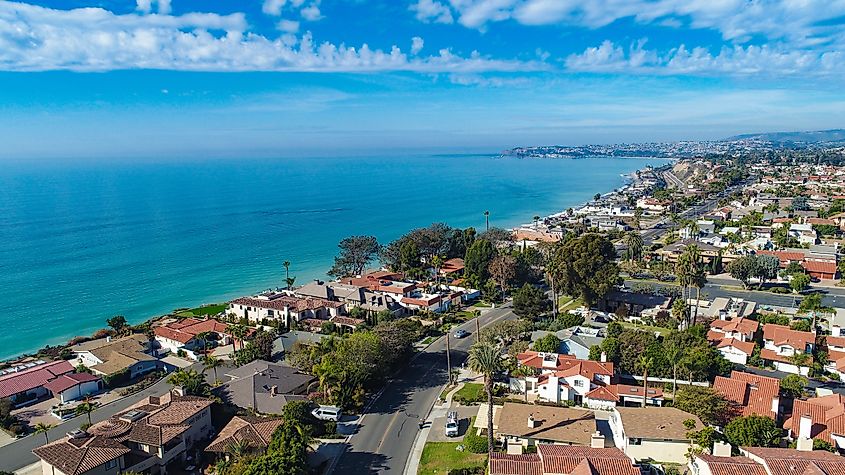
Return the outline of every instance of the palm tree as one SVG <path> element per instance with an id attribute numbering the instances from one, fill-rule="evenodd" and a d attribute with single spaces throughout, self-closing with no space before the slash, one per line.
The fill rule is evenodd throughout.
<path id="1" fill-rule="evenodd" d="M 211 336 L 211 332 L 202 332 L 194 336 L 197 340 L 202 342 L 202 353 L 205 354 L 207 349 L 207 341 L 210 336 Z"/>
<path id="2" fill-rule="evenodd" d="M 646 407 L 647 396 L 648 392 L 648 370 L 652 367 L 654 362 L 653 358 L 645 355 L 641 355 L 638 361 L 638 365 L 643 372 L 643 400 L 642 407 Z"/>
<path id="3" fill-rule="evenodd" d="M 248 328 L 244 325 L 240 323 L 236 323 L 228 326 L 226 331 L 231 334 L 233 338 L 232 343 L 233 348 L 233 352 L 237 352 L 235 345 L 236 340 L 240 341 L 241 350 L 244 348 L 244 344 L 243 340 L 248 332 Z"/>
<path id="4" fill-rule="evenodd" d="M 217 374 L 217 369 L 223 365 L 223 361 L 213 356 L 206 356 L 203 361 L 205 371 L 209 369 L 213 370 L 215 381 L 219 380 L 218 379 Z"/>
<path id="5" fill-rule="evenodd" d="M 642 236 L 637 232 L 630 232 L 625 235 L 625 243 L 628 248 L 631 263 L 635 260 L 640 260 L 642 252 L 644 243 Z"/>
<path id="6" fill-rule="evenodd" d="M 240 440 L 233 442 L 226 447 L 226 453 L 230 456 L 236 461 L 241 460 L 245 456 L 249 454 L 253 448 L 251 443 L 247 440 Z"/>
<path id="7" fill-rule="evenodd" d="M 538 215 L 534 215 L 533 217 L 535 230 L 537 230 L 539 225 L 540 216 Z"/>
<path id="8" fill-rule="evenodd" d="M 45 437 L 45 443 L 49 443 L 49 436 L 48 434 L 49 430 L 54 426 L 51 424 L 39 423 L 34 426 L 34 430 L 36 434 L 39 433 L 44 433 Z"/>
<path id="9" fill-rule="evenodd" d="M 290 290 L 291 286 L 289 272 L 289 268 L 291 263 L 288 261 L 284 261 L 283 263 L 284 269 L 285 267 L 286 277 L 287 289 Z"/>
<path id="10" fill-rule="evenodd" d="M 168 380 L 169 383 L 177 386 L 181 386 L 186 396 L 187 395 L 205 395 L 208 391 L 207 385 L 205 380 L 205 376 L 193 369 L 184 370 L 180 369 L 171 374 Z"/>
<path id="11" fill-rule="evenodd" d="M 95 410 L 96 406 L 90 399 L 86 397 L 83 402 L 78 405 L 75 410 L 75 415 L 79 416 L 86 413 L 89 427 L 92 424 L 91 419 L 91 413 Z"/>
<path id="12" fill-rule="evenodd" d="M 493 428 L 493 380 L 494 374 L 503 368 L 503 364 L 500 349 L 495 344 L 484 342 L 478 342 L 471 347 L 468 358 L 469 368 L 473 371 L 480 373 L 484 376 L 484 386 L 487 397 L 488 411 L 487 431 L 488 441 L 488 457 L 491 459 L 494 447 Z"/>
<path id="13" fill-rule="evenodd" d="M 486 230 L 489 231 L 489 217 L 490 213 L 489 210 L 485 210 L 484 214 L 486 223 Z"/>
<path id="14" fill-rule="evenodd" d="M 677 391 L 677 370 L 682 353 L 680 346 L 674 345 L 668 345 L 664 347 L 664 354 L 666 358 L 672 366 L 673 376 L 673 398 Z"/>
<path id="15" fill-rule="evenodd" d="M 443 265 L 444 261 L 442 257 L 438 255 L 434 255 L 431 260 L 431 264 L 434 269 L 435 277 L 435 281 L 439 286 L 439 272 Z"/>

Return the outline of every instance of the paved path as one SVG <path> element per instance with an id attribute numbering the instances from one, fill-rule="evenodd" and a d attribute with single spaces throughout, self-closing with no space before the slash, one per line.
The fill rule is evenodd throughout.
<path id="1" fill-rule="evenodd" d="M 332 471 L 339 474 L 387 472 L 397 474 L 403 473 L 419 431 L 419 419 L 428 417 L 447 379 L 446 369 L 445 338 L 440 338 L 409 363 L 407 368 L 386 384 L 385 389 L 361 418 L 357 433 L 350 438 L 348 447 Z M 460 340 L 452 339 L 452 363 L 456 368 L 465 360 L 468 349 L 476 340 L 474 320 L 457 327 L 471 332 L 470 336 Z M 516 318 L 508 305 L 485 311 L 481 317 L 482 326 L 503 320 Z"/>
<path id="2" fill-rule="evenodd" d="M 13 472 L 39 461 L 38 457 L 33 454 L 32 450 L 44 444 L 45 440 L 44 434 L 32 434 L 0 448 L 0 471 Z M 95 423 L 105 420 L 135 404 L 145 398 L 151 396 L 157 396 L 165 393 L 173 387 L 164 379 L 137 393 L 101 406 L 91 414 L 91 422 Z M 59 424 L 48 432 L 49 440 L 53 441 L 62 438 L 69 432 L 79 428 L 87 422 L 87 415 L 82 415 Z M 190 367 L 202 371 L 202 365 L 196 364 Z"/>

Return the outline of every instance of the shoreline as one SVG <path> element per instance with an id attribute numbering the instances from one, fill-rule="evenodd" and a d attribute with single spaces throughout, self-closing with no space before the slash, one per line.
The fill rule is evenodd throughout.
<path id="1" fill-rule="evenodd" d="M 38 355 L 44 352 L 54 352 L 69 347 L 72 341 L 82 339 L 93 339 L 93 335 L 108 329 L 105 325 L 87 335 L 76 335 L 56 344 L 44 344 L 34 350 L 17 354 L 0 360 L 0 366 L 12 363 L 26 358 L 38 358 Z M 129 322 L 132 327 L 142 326 L 173 315 L 177 310 L 197 308 L 227 302 L 231 299 L 222 299 L 215 298 L 195 305 L 181 305 L 167 313 L 146 317 L 135 323 Z M 620 175 L 625 178 L 625 182 L 616 188 L 602 193 L 602 198 L 622 191 L 632 183 L 638 172 L 646 168 L 639 168 Z M 679 158 L 637 157 L 619 157 L 597 156 L 595 157 L 581 157 L 576 160 L 587 160 L 591 158 L 604 159 L 635 159 L 669 161 L 666 165 L 652 168 L 658 169 L 679 160 Z M 513 230 L 526 226 L 530 226 L 533 222 L 520 224 L 518 223 L 513 225 L 505 224 L 501 229 Z M 567 214 L 565 209 L 544 216 L 540 219 L 552 219 Z M 570 207 L 575 208 L 583 206 L 592 200 L 574 202 Z M 495 154 L 491 154 L 490 157 L 496 159 Z M 220 298 L 227 294 L 220 294 Z M 306 279 L 305 282 L 311 279 Z"/>

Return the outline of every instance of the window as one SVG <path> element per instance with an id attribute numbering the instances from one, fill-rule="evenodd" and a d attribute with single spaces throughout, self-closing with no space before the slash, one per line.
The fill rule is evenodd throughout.
<path id="1" fill-rule="evenodd" d="M 629 445 L 641 445 L 642 441 L 642 439 L 640 438 L 631 438 L 629 441 Z"/>
<path id="2" fill-rule="evenodd" d="M 573 381 L 573 385 L 576 387 L 583 387 L 583 381 L 577 379 Z"/>
<path id="3" fill-rule="evenodd" d="M 105 468 L 106 470 L 110 470 L 116 467 L 117 467 L 117 459 L 113 460 L 111 460 L 106 462 L 105 464 Z"/>

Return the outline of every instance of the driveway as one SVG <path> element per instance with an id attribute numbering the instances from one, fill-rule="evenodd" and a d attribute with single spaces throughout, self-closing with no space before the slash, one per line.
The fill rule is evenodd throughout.
<path id="1" fill-rule="evenodd" d="M 478 410 L 478 406 L 464 406 L 462 407 L 456 407 L 448 409 L 448 411 L 457 411 L 459 420 L 459 429 L 457 437 L 447 437 L 445 434 L 445 427 L 447 419 L 445 416 L 434 418 L 427 441 L 430 442 L 458 442 L 462 441 L 467 432 L 470 428 L 470 419 L 475 416 Z"/>

